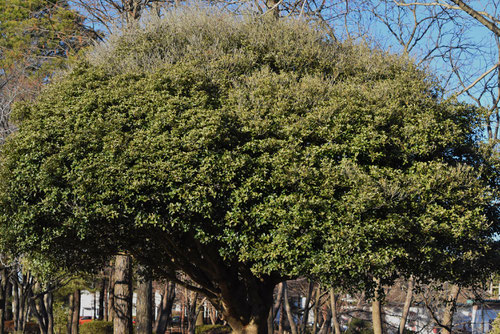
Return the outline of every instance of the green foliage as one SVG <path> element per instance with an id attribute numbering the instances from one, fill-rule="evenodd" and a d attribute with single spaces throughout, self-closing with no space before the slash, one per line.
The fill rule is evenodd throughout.
<path id="1" fill-rule="evenodd" d="M 209 325 L 197 326 L 195 330 L 195 334 L 222 334 L 231 333 L 231 329 L 227 326 L 221 325 L 215 324 L 217 325 Z"/>
<path id="2" fill-rule="evenodd" d="M 0 0 L 0 30 L 2 37 L 0 41 L 0 70 L 9 71 L 16 69 L 23 71 L 26 76 L 34 75 L 43 80 L 55 70 L 64 66 L 67 60 L 68 56 L 75 53 L 88 42 L 87 32 L 82 27 L 81 17 L 69 8 L 67 1 L 63 0 Z"/>
<path id="3" fill-rule="evenodd" d="M 500 334 L 500 313 L 499 313 L 494 321 L 493 321 L 491 329 L 489 333 L 490 334 Z"/>
<path id="4" fill-rule="evenodd" d="M 56 333 L 63 333 L 66 331 L 67 327 L 69 311 L 68 307 L 64 304 L 64 301 L 60 300 L 55 300 L 53 304 L 54 331 Z"/>
<path id="5" fill-rule="evenodd" d="M 369 321 L 357 318 L 353 318 L 349 324 L 349 326 L 345 333 L 346 334 L 373 334 L 373 331 L 371 322 Z"/>
<path id="6" fill-rule="evenodd" d="M 113 332 L 113 322 L 101 321 L 92 321 L 90 322 L 84 323 L 79 326 L 79 330 L 81 334 L 112 334 Z"/>
<path id="7" fill-rule="evenodd" d="M 492 232 L 498 228 L 498 208 L 492 204 L 497 188 L 488 184 L 495 169 L 483 167 L 486 161 L 480 150 L 480 110 L 441 97 L 439 87 L 407 59 L 358 45 L 334 43 L 320 30 L 298 21 L 232 17 L 214 13 L 203 14 L 184 11 L 113 38 L 41 95 L 36 103 L 19 105 L 15 112 L 20 128 L 2 149 L 0 204 L 3 245 L 13 250 L 46 256 L 54 263 L 72 269 L 92 269 L 120 250 L 128 250 L 154 270 L 169 267 L 190 270 L 189 263 L 206 260 L 197 253 L 202 248 L 203 254 L 257 275 L 294 276 L 306 274 L 348 288 L 371 289 L 374 275 L 389 284 L 396 275 L 414 275 L 419 279 L 448 279 L 465 284 L 489 270 L 482 262 L 494 247 Z"/>

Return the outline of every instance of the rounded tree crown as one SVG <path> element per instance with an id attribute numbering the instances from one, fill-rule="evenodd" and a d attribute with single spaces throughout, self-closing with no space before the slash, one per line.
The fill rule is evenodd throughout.
<path id="1" fill-rule="evenodd" d="M 34 104 L 18 106 L 16 113 L 20 123 L 19 132 L 10 139 L 2 151 L 2 196 L 3 226 L 20 251 L 43 253 L 65 265 L 75 267 L 103 261 L 118 250 L 128 250 L 152 269 L 170 268 L 187 270 L 201 261 L 197 269 L 204 267 L 207 258 L 217 258 L 260 275 L 277 274 L 289 277 L 306 274 L 345 286 L 371 285 L 375 276 L 389 282 L 397 275 L 439 278 L 453 272 L 458 281 L 471 277 L 475 264 L 491 249 L 491 190 L 480 177 L 477 130 L 481 116 L 475 108 L 442 99 L 437 84 L 408 59 L 351 43 L 341 44 L 331 40 L 325 32 L 306 21 L 252 17 L 244 18 L 218 12 L 183 9 L 168 13 L 165 18 L 114 35 L 90 53 L 88 59 L 48 88 Z"/>

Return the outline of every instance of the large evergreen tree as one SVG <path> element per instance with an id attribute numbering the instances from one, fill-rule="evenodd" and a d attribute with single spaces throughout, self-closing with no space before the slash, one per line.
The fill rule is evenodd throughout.
<path id="1" fill-rule="evenodd" d="M 59 0 L 0 0 L 0 145 L 15 128 L 10 121 L 11 108 L 13 103 L 21 100 L 30 101 L 37 95 L 43 85 L 49 82 L 55 71 L 67 68 L 68 59 L 77 54 L 80 49 L 89 43 L 90 33 L 82 24 L 82 17 L 69 8 L 67 1 Z M 10 277 L 17 279 L 19 274 L 16 270 L 19 266 L 4 267 L 10 261 L 1 253 L 0 272 L 0 333 L 3 333 L 4 309 L 3 305 L 9 296 L 5 296 L 7 283 Z M 36 312 L 42 333 L 51 332 L 52 328 L 42 321 L 42 317 Z M 50 319 L 51 315 L 51 298 L 45 299 L 50 301 L 50 306 L 44 314 Z M 42 294 L 36 301 L 44 299 Z"/>
<path id="2" fill-rule="evenodd" d="M 2 148 L 0 195 L 2 244 L 7 248 L 16 244 L 15 252 L 44 256 L 54 263 L 75 270 L 89 270 L 105 263 L 113 254 L 128 252 L 151 271 L 205 294 L 220 311 L 236 333 L 267 333 L 266 321 L 275 284 L 287 278 L 305 274 L 343 287 L 373 290 L 376 282 L 389 283 L 398 275 L 413 275 L 421 280 L 445 277 L 458 283 L 468 283 L 488 266 L 484 261 L 495 246 L 492 234 L 498 226 L 494 174 L 480 142 L 481 113 L 475 108 L 442 99 L 439 87 L 409 60 L 366 47 L 332 42 L 326 35 L 302 22 L 256 18 L 242 19 L 216 13 L 179 10 L 169 14 L 165 20 L 122 32 L 92 52 L 89 58 L 48 88 L 34 104 L 20 105 L 15 112 L 20 129 Z M 184 282 L 175 274 L 180 269 L 195 283 Z"/>

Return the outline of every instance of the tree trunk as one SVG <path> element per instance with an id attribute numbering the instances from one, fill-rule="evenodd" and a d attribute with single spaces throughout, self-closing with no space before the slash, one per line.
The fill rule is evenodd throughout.
<path id="1" fill-rule="evenodd" d="M 133 329 L 132 322 L 132 277 L 131 258 L 127 255 L 118 255 L 115 257 L 114 276 L 114 297 L 113 320 L 114 334 L 132 334 Z"/>
<path id="2" fill-rule="evenodd" d="M 7 274 L 7 270 L 6 268 L 2 268 L 1 270 L 0 268 L 0 334 L 4 334 L 5 320 L 6 298 L 7 281 L 8 277 Z"/>
<path id="3" fill-rule="evenodd" d="M 319 284 L 315 292 L 315 301 L 313 310 L 314 316 L 312 332 L 314 334 L 316 334 L 318 329 L 319 315 L 319 308 L 321 293 L 321 287 Z"/>
<path id="4" fill-rule="evenodd" d="M 137 334 L 152 334 L 152 282 L 149 280 L 145 281 L 140 281 L 138 285 L 137 299 L 136 306 L 137 314 L 136 318 L 137 328 Z"/>
<path id="5" fill-rule="evenodd" d="M 331 326 L 332 315 L 331 310 L 327 310 L 326 318 L 325 318 L 323 322 L 320 330 L 319 333 L 323 334 L 327 334 L 329 329 Z"/>
<path id="6" fill-rule="evenodd" d="M 237 275 L 227 273 L 225 280 L 220 282 L 220 298 L 214 300 L 211 302 L 221 306 L 223 318 L 230 326 L 235 334 L 267 334 L 267 318 L 273 303 L 273 293 L 276 283 L 268 280 L 257 278 L 250 273 L 246 278 L 244 284 L 242 284 L 241 278 Z"/>
<path id="7" fill-rule="evenodd" d="M 287 314 L 287 318 L 290 326 L 291 334 L 298 334 L 296 325 L 294 320 L 292 311 L 290 306 L 288 292 L 287 283 L 283 282 L 284 291 L 284 295 L 283 300 L 285 308 Z"/>
<path id="8" fill-rule="evenodd" d="M 72 325 L 74 309 L 74 295 L 73 293 L 69 295 L 68 300 L 69 310 L 66 329 L 66 333 L 68 334 L 72 334 Z"/>
<path id="9" fill-rule="evenodd" d="M 306 297 L 304 309 L 304 313 L 302 319 L 300 329 L 300 333 L 306 333 L 306 329 L 308 321 L 310 308 L 310 304 L 314 286 L 314 283 L 310 280 L 308 284 L 308 289 Z"/>
<path id="10" fill-rule="evenodd" d="M 47 317 L 47 333 L 49 334 L 53 334 L 54 332 L 54 327 L 53 306 L 53 292 L 49 292 L 45 294 L 44 299 Z"/>
<path id="11" fill-rule="evenodd" d="M 159 312 L 158 319 L 156 323 L 156 334 L 164 334 L 166 330 L 167 325 L 170 319 L 171 313 L 172 308 L 175 297 L 175 291 L 176 287 L 174 282 L 166 282 L 162 296 L 162 300 L 159 308 Z"/>
<path id="12" fill-rule="evenodd" d="M 105 305 L 104 301 L 106 297 L 105 295 L 106 293 L 106 280 L 104 277 L 101 282 L 98 299 L 99 299 L 98 304 L 98 314 L 97 316 L 98 320 L 104 320 L 104 311 Z"/>
<path id="13" fill-rule="evenodd" d="M 20 312 L 20 307 L 19 309 L 20 304 L 19 297 L 19 293 L 18 278 L 16 277 L 15 276 L 12 282 L 13 290 L 13 299 L 12 304 L 13 314 L 14 330 L 16 331 L 19 329 L 18 324 L 19 324 Z M 16 275 L 17 277 L 17 272 Z"/>
<path id="14" fill-rule="evenodd" d="M 78 334 L 79 332 L 79 324 L 80 312 L 81 296 L 81 292 L 80 290 L 76 290 L 73 294 L 73 306 L 72 310 L 71 329 L 71 334 Z"/>
<path id="15" fill-rule="evenodd" d="M 283 334 L 284 330 L 284 325 L 283 327 L 284 321 L 284 305 L 283 301 L 280 305 L 280 310 L 279 323 L 278 332 L 279 334 Z"/>
<path id="16" fill-rule="evenodd" d="M 381 286 L 380 288 L 380 284 L 377 280 L 377 286 L 376 286 L 374 294 L 374 298 L 372 302 L 372 316 L 373 330 L 374 334 L 383 334 L 382 310 L 382 308 L 380 292 Z"/>
<path id="17" fill-rule="evenodd" d="M 108 295 L 107 321 L 113 321 L 114 311 L 114 299 L 115 301 L 114 292 L 114 265 L 111 265 L 109 280 L 108 291 L 109 297 Z"/>
<path id="18" fill-rule="evenodd" d="M 443 317 L 443 329 L 441 333 L 444 334 L 450 334 L 452 333 L 453 321 L 453 317 L 456 307 L 456 302 L 460 292 L 460 287 L 457 285 L 453 285 L 450 292 L 449 297 L 446 303 L 446 306 Z"/>
<path id="19" fill-rule="evenodd" d="M 195 334 L 196 321 L 199 308 L 197 302 L 198 297 L 198 293 L 191 291 L 189 294 L 187 289 L 185 290 L 186 302 L 186 308 L 188 331 L 189 334 Z"/>
<path id="20" fill-rule="evenodd" d="M 335 334 L 341 334 L 340 324 L 339 321 L 337 313 L 337 296 L 336 296 L 333 288 L 331 288 L 330 293 L 331 310 L 332 316 L 332 320 Z"/>
<path id="21" fill-rule="evenodd" d="M 412 301 L 413 297 L 414 278 L 411 276 L 408 282 L 407 292 L 406 296 L 402 314 L 398 330 L 399 334 L 403 334 L 405 330 L 407 320 Z"/>
<path id="22" fill-rule="evenodd" d="M 273 334 L 274 330 L 274 320 L 279 307 L 282 301 L 283 293 L 283 283 L 279 283 L 277 295 L 273 305 L 269 313 L 268 320 L 268 334 Z"/>
<path id="23" fill-rule="evenodd" d="M 6 293 L 5 320 L 13 320 L 12 294 L 13 294 L 12 282 L 8 278 L 7 281 Z"/>

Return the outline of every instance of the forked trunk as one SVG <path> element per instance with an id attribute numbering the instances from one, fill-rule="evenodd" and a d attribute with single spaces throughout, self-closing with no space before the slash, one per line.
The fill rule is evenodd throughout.
<path id="1" fill-rule="evenodd" d="M 284 294 L 283 299 L 287 316 L 288 320 L 290 326 L 291 334 L 298 334 L 297 329 L 297 327 L 295 323 L 290 305 L 288 293 L 288 288 L 286 282 L 283 282 L 284 292 Z"/>
<path id="2" fill-rule="evenodd" d="M 238 278 L 234 277 L 232 281 L 229 277 L 221 286 L 221 292 L 220 305 L 222 310 L 223 318 L 229 324 L 232 329 L 234 334 L 268 334 L 267 320 L 273 301 L 273 291 L 276 284 L 257 279 L 247 281 L 242 285 Z M 217 305 L 217 300 L 212 303 Z"/>
<path id="3" fill-rule="evenodd" d="M 162 300 L 159 309 L 159 313 L 155 328 L 156 328 L 156 333 L 165 333 L 167 325 L 170 319 L 172 309 L 174 300 L 176 295 L 175 291 L 176 287 L 175 283 L 171 282 L 166 282 L 162 296 Z"/>
<path id="4" fill-rule="evenodd" d="M 273 334 L 274 330 L 274 320 L 281 302 L 283 294 L 283 282 L 278 285 L 277 291 L 278 290 L 276 298 L 270 311 L 268 317 L 268 334 Z"/>

